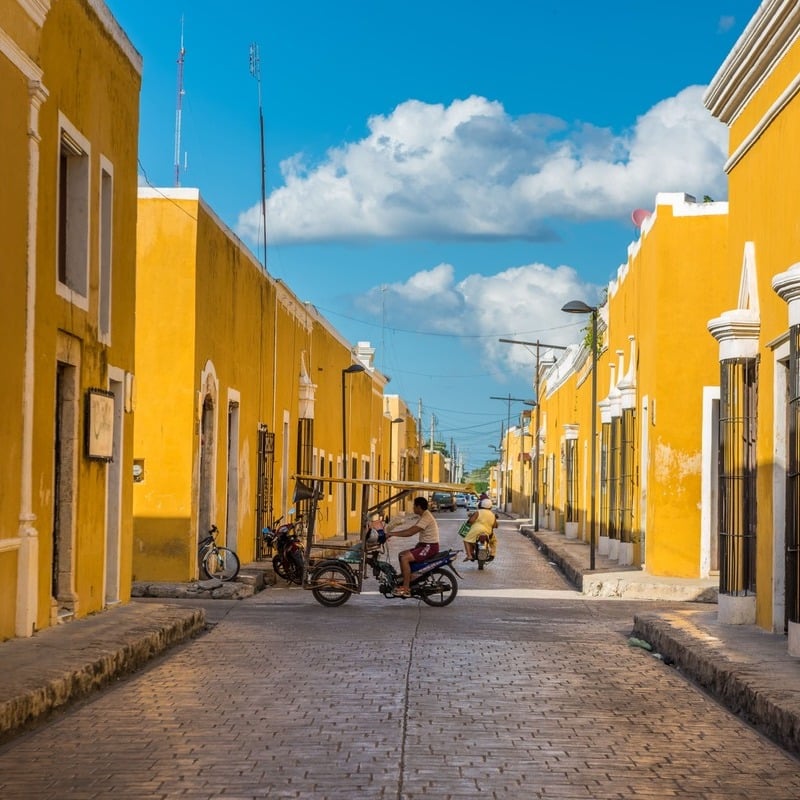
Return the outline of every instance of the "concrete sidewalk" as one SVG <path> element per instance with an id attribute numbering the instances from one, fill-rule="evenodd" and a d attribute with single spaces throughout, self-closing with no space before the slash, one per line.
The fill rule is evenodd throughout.
<path id="1" fill-rule="evenodd" d="M 709 599 L 707 582 L 656 581 L 639 570 L 617 570 L 613 564 L 597 558 L 595 572 L 589 572 L 589 546 L 552 531 L 534 531 L 524 519 L 513 522 L 585 595 L 642 601 L 642 610 L 633 618 L 633 633 L 661 657 L 790 752 L 800 756 L 800 660 L 788 656 L 786 637 L 763 632 L 752 626 L 728 626 L 717 623 L 715 603 L 689 602 L 676 609 L 673 601 L 684 597 Z M 0 670 L 5 678 L 0 684 L 0 740 L 12 736 L 34 720 L 139 668 L 166 649 L 203 632 L 206 620 L 204 611 L 144 600 L 120 606 L 90 617 L 44 630 L 32 637 L 0 643 Z M 672 601 L 669 611 L 650 610 L 645 603 L 645 597 L 656 590 L 661 596 L 655 599 Z"/>
<path id="2" fill-rule="evenodd" d="M 634 615 L 633 635 L 688 678 L 789 752 L 800 757 L 800 660 L 789 655 L 786 636 L 766 632 L 756 626 L 720 624 L 717 620 L 716 579 L 690 580 L 655 578 L 638 569 L 619 569 L 615 563 L 596 555 L 594 572 L 589 570 L 590 556 L 588 543 L 567 539 L 562 533 L 546 530 L 534 531 L 529 520 L 518 520 L 520 532 L 532 540 L 547 557 L 562 570 L 568 579 L 587 596 L 612 597 L 629 600 L 686 600 L 686 607 L 666 611 L 644 610 Z"/>

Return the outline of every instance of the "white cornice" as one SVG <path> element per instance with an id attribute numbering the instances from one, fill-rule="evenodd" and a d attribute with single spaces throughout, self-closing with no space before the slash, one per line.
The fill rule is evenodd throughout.
<path id="1" fill-rule="evenodd" d="M 28 15 L 31 20 L 39 27 L 42 27 L 47 14 L 49 12 L 51 4 L 50 0 L 17 0 L 18 3 Z"/>
<path id="2" fill-rule="evenodd" d="M 736 118 L 797 37 L 800 29 L 800 4 L 795 0 L 764 0 L 759 7 L 734 47 L 712 80 L 704 95 L 704 103 L 712 114 L 727 124 Z"/>
<path id="3" fill-rule="evenodd" d="M 32 60 L 28 56 L 8 34 L 0 27 L 0 53 L 6 56 L 23 75 L 30 81 L 41 81 L 43 73 L 42 69 Z"/>
<path id="4" fill-rule="evenodd" d="M 140 76 L 142 75 L 143 61 L 142 56 L 133 45 L 124 30 L 119 24 L 106 5 L 105 0 L 88 0 L 90 5 L 114 40 L 125 54 Z"/>

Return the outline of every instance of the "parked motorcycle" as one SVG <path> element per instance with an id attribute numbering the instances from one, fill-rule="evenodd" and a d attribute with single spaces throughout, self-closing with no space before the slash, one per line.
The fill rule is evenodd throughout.
<path id="1" fill-rule="evenodd" d="M 323 605 L 332 607 L 344 604 L 352 595 L 361 591 L 361 568 L 368 569 L 378 581 L 381 594 L 388 598 L 393 597 L 395 589 L 402 585 L 402 575 L 391 563 L 380 557 L 386 552 L 384 531 L 370 531 L 360 544 L 341 558 L 322 561 L 315 566 L 310 578 L 310 585 L 314 598 Z M 458 589 L 456 575 L 460 576 L 454 565 L 458 551 L 446 550 L 422 562 L 411 562 L 411 597 L 420 599 L 429 606 L 445 607 L 455 599 Z"/>
<path id="2" fill-rule="evenodd" d="M 273 569 L 278 576 L 291 583 L 302 584 L 304 561 L 304 548 L 298 530 L 301 526 L 303 518 L 301 514 L 294 521 L 281 524 L 283 517 L 278 518 L 271 527 L 267 526 L 261 532 L 270 551 L 274 546 L 276 553 L 272 560 Z"/>

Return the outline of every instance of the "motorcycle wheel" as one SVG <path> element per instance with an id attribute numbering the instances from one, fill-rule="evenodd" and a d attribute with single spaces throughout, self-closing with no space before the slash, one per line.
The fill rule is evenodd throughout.
<path id="1" fill-rule="evenodd" d="M 458 587 L 455 575 L 449 570 L 445 568 L 438 568 L 428 573 L 424 579 L 412 587 L 412 594 L 420 597 L 428 606 L 443 607 L 451 603 L 457 595 Z"/>
<path id="2" fill-rule="evenodd" d="M 302 584 L 303 571 L 304 569 L 303 556 L 301 552 L 296 550 L 289 554 L 287 573 L 287 580 L 293 583 Z"/>
<path id="3" fill-rule="evenodd" d="M 290 581 L 290 579 L 286 570 L 282 559 L 280 555 L 275 555 L 272 561 L 273 569 L 276 575 L 284 580 Z"/>
<path id="4" fill-rule="evenodd" d="M 484 570 L 485 560 L 479 558 L 478 561 L 478 569 L 480 570 Z"/>
<path id="5" fill-rule="evenodd" d="M 311 576 L 312 595 L 321 604 L 328 607 L 336 607 L 344 604 L 356 589 L 354 578 L 349 568 L 341 564 L 330 562 L 317 566 Z"/>

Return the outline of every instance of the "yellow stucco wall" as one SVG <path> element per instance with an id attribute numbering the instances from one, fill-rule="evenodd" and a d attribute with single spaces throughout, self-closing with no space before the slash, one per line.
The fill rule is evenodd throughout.
<path id="1" fill-rule="evenodd" d="M 635 411 L 632 538 L 634 563 L 645 563 L 650 574 L 697 578 L 701 572 L 701 497 L 703 421 L 703 387 L 719 385 L 718 349 L 705 326 L 726 283 L 727 223 L 726 204 L 687 202 L 682 195 L 658 195 L 655 211 L 608 289 L 607 305 L 601 310 L 596 397 L 602 403 L 613 389 L 633 380 L 628 402 Z M 541 500 L 548 527 L 565 530 L 566 474 L 563 456 L 566 439 L 578 428 L 577 461 L 578 538 L 589 541 L 591 495 L 591 351 L 586 345 L 563 354 L 547 375 L 542 394 L 543 446 L 542 469 L 546 470 L 548 483 Z M 595 488 L 599 538 L 601 509 L 601 419 L 598 412 Z"/>
<path id="2" fill-rule="evenodd" d="M 342 475 L 342 370 L 358 362 L 365 370 L 345 376 L 344 393 L 349 458 L 346 472 L 353 478 L 352 459 L 356 461 L 356 477 L 380 477 L 389 455 L 383 389 L 387 379 L 371 364 L 371 348 L 349 345 L 312 306 L 301 301 L 285 284 L 270 277 L 192 189 L 140 191 L 138 253 L 137 371 L 138 377 L 136 457 L 144 463 L 144 479 L 135 485 L 134 579 L 142 581 L 194 579 L 197 543 L 211 523 L 220 528 L 219 540 L 236 550 L 243 564 L 256 558 L 259 424 L 275 434 L 271 501 L 272 519 L 300 510 L 293 502 L 298 456 L 301 377 L 315 386 L 313 440 L 310 449 L 312 474 Z M 343 491 L 328 481 L 324 486 L 315 526 L 318 539 L 341 533 L 344 523 Z M 360 494 L 353 511 L 347 491 L 347 530 L 359 530 Z M 369 502 L 380 500 L 380 492 L 373 491 Z"/>
<path id="3" fill-rule="evenodd" d="M 0 52 L 0 79 L 4 88 L 0 131 L 4 144 L 2 161 L 5 189 L 0 200 L 4 248 L 15 268 L 1 271 L 0 287 L 7 302 L 7 369 L 0 401 L 0 438 L 6 481 L 0 508 L 0 539 L 14 540 L 22 517 L 29 517 L 32 534 L 22 540 L 27 556 L 19 559 L 15 547 L 0 547 L 0 568 L 4 575 L 0 612 L 0 636 L 24 635 L 64 618 L 78 617 L 101 610 L 108 601 L 124 601 L 130 597 L 131 481 L 132 416 L 122 410 L 125 380 L 133 372 L 134 260 L 136 168 L 141 60 L 105 7 L 82 0 L 62 0 L 43 10 L 7 3 L 0 12 L 0 30 L 16 47 L 13 60 Z M 86 286 L 80 297 L 70 296 L 57 279 L 58 189 L 62 126 L 78 135 L 89 177 L 86 199 L 88 214 L 82 235 L 86 248 Z M 109 389 L 111 379 L 118 381 L 119 434 L 116 438 L 119 492 L 108 502 L 107 474 L 113 470 L 107 463 L 88 459 L 84 445 L 87 389 Z M 66 402 L 72 426 L 68 433 L 61 427 L 62 493 L 56 496 L 55 463 L 57 362 L 66 358 L 73 365 Z M 110 231 L 112 265 L 110 334 L 101 340 L 99 329 L 100 258 L 98 254 L 101 232 Z M 102 169 L 111 175 L 111 227 L 101 230 L 100 193 Z M 56 497 L 60 497 L 58 580 L 53 598 L 54 529 Z M 26 339 L 27 297 L 25 283 L 30 274 L 35 286 L 32 339 Z M 23 458 L 25 430 L 19 426 L 25 412 L 31 417 L 30 463 Z M 112 544 L 106 518 L 107 505 L 118 511 Z M 28 373 L 30 389 L 24 389 L 25 352 L 33 352 Z M 23 483 L 33 486 L 30 494 L 20 491 Z M 35 241 L 27 242 L 28 230 L 34 230 Z M 37 133 L 28 138 L 29 126 Z"/>
<path id="4" fill-rule="evenodd" d="M 780 517 L 785 489 L 784 398 L 780 387 L 786 384 L 786 367 L 776 362 L 776 353 L 784 348 L 789 325 L 787 303 L 772 290 L 771 279 L 800 261 L 800 238 L 798 234 L 798 201 L 791 189 L 800 180 L 800 162 L 794 156 L 800 130 L 800 104 L 795 93 L 783 95 L 793 85 L 800 70 L 800 31 L 787 26 L 762 38 L 754 37 L 741 41 L 731 56 L 749 64 L 735 83 L 730 75 L 718 77 L 718 86 L 752 86 L 752 90 L 729 120 L 731 163 L 729 171 L 730 223 L 728 281 L 715 315 L 737 308 L 746 242 L 753 245 L 757 298 L 751 299 L 750 307 L 758 310 L 760 325 L 758 352 L 756 591 L 756 622 L 764 628 L 783 630 L 783 614 L 774 605 L 783 602 L 784 554 L 776 538 L 782 541 L 784 521 Z M 759 25 L 770 25 L 767 8 L 760 8 L 752 20 Z M 772 56 L 778 36 L 788 37 L 778 60 Z M 775 406 L 782 408 L 776 419 Z M 783 106 L 777 102 L 784 95 Z"/>

